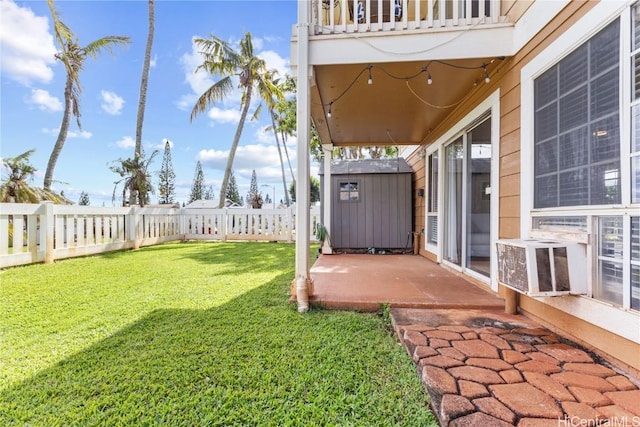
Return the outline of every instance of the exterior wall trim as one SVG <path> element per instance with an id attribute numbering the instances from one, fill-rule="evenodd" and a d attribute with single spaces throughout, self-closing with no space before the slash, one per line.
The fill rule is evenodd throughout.
<path id="1" fill-rule="evenodd" d="M 569 4 L 571 0 L 558 0 L 552 1 L 538 0 L 533 3 L 515 25 L 513 41 L 513 52 L 514 56 L 518 52 L 534 37 L 564 8 Z"/>

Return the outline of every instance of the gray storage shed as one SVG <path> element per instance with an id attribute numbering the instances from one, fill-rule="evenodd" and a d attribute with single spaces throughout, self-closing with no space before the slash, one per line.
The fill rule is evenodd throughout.
<path id="1" fill-rule="evenodd" d="M 412 170 L 404 158 L 385 159 L 338 160 L 331 163 L 331 226 L 330 239 L 333 248 L 337 250 L 355 250 L 375 248 L 377 250 L 412 249 Z M 322 166 L 320 170 L 321 190 L 326 185 Z"/>

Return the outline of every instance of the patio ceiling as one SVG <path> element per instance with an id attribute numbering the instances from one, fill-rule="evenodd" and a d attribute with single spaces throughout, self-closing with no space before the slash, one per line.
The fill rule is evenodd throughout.
<path id="1" fill-rule="evenodd" d="M 484 84 L 485 73 L 482 64 L 487 64 L 489 75 L 494 72 L 498 61 L 493 58 L 469 59 L 445 61 L 398 62 L 370 64 L 315 65 L 313 73 L 315 82 L 311 92 L 311 115 L 323 144 L 331 143 L 337 146 L 370 145 L 420 145 L 428 135 L 473 89 L 475 84 Z M 430 73 L 433 83 L 429 86 L 427 79 Z M 370 70 L 373 84 L 368 84 Z M 423 71 L 428 64 L 428 72 Z M 331 109 L 331 117 L 326 116 Z"/>

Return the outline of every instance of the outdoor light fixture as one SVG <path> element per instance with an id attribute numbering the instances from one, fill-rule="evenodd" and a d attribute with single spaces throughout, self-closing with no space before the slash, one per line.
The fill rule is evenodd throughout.
<path id="1" fill-rule="evenodd" d="M 431 74 L 427 71 L 428 75 L 427 80 L 427 84 L 430 85 L 434 82 L 433 81 Z"/>
<path id="2" fill-rule="evenodd" d="M 333 101 L 329 103 L 329 109 L 327 115 L 328 118 L 331 118 L 331 113 Z"/>
<path id="3" fill-rule="evenodd" d="M 369 75 L 368 76 L 368 80 L 367 82 L 370 86 L 373 82 L 371 73 L 372 65 L 369 65 L 368 68 Z"/>
<path id="4" fill-rule="evenodd" d="M 484 73 L 485 79 L 484 77 L 485 83 L 489 83 L 490 81 L 490 77 L 487 70 L 487 65 L 485 64 L 483 64 L 482 67 L 484 69 Z"/>

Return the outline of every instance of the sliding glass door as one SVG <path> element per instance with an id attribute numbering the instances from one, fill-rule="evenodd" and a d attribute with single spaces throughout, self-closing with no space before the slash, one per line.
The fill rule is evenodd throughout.
<path id="1" fill-rule="evenodd" d="M 444 207 L 445 224 L 443 238 L 444 259 L 459 266 L 462 266 L 462 212 L 463 190 L 463 166 L 464 152 L 463 137 L 461 137 L 445 147 L 445 187 L 444 196 L 445 200 Z"/>
<path id="2" fill-rule="evenodd" d="M 491 185 L 491 120 L 487 119 L 472 130 L 467 135 L 467 167 L 466 182 L 467 188 L 466 219 L 466 267 L 487 277 L 490 275 L 490 264 L 491 248 L 490 243 Z"/>
<path id="3" fill-rule="evenodd" d="M 443 259 L 465 270 L 470 270 L 487 277 L 490 275 L 491 248 L 490 236 L 491 196 L 491 119 L 487 118 L 468 130 L 444 148 L 444 185 L 443 234 L 442 238 L 443 252 Z"/>

